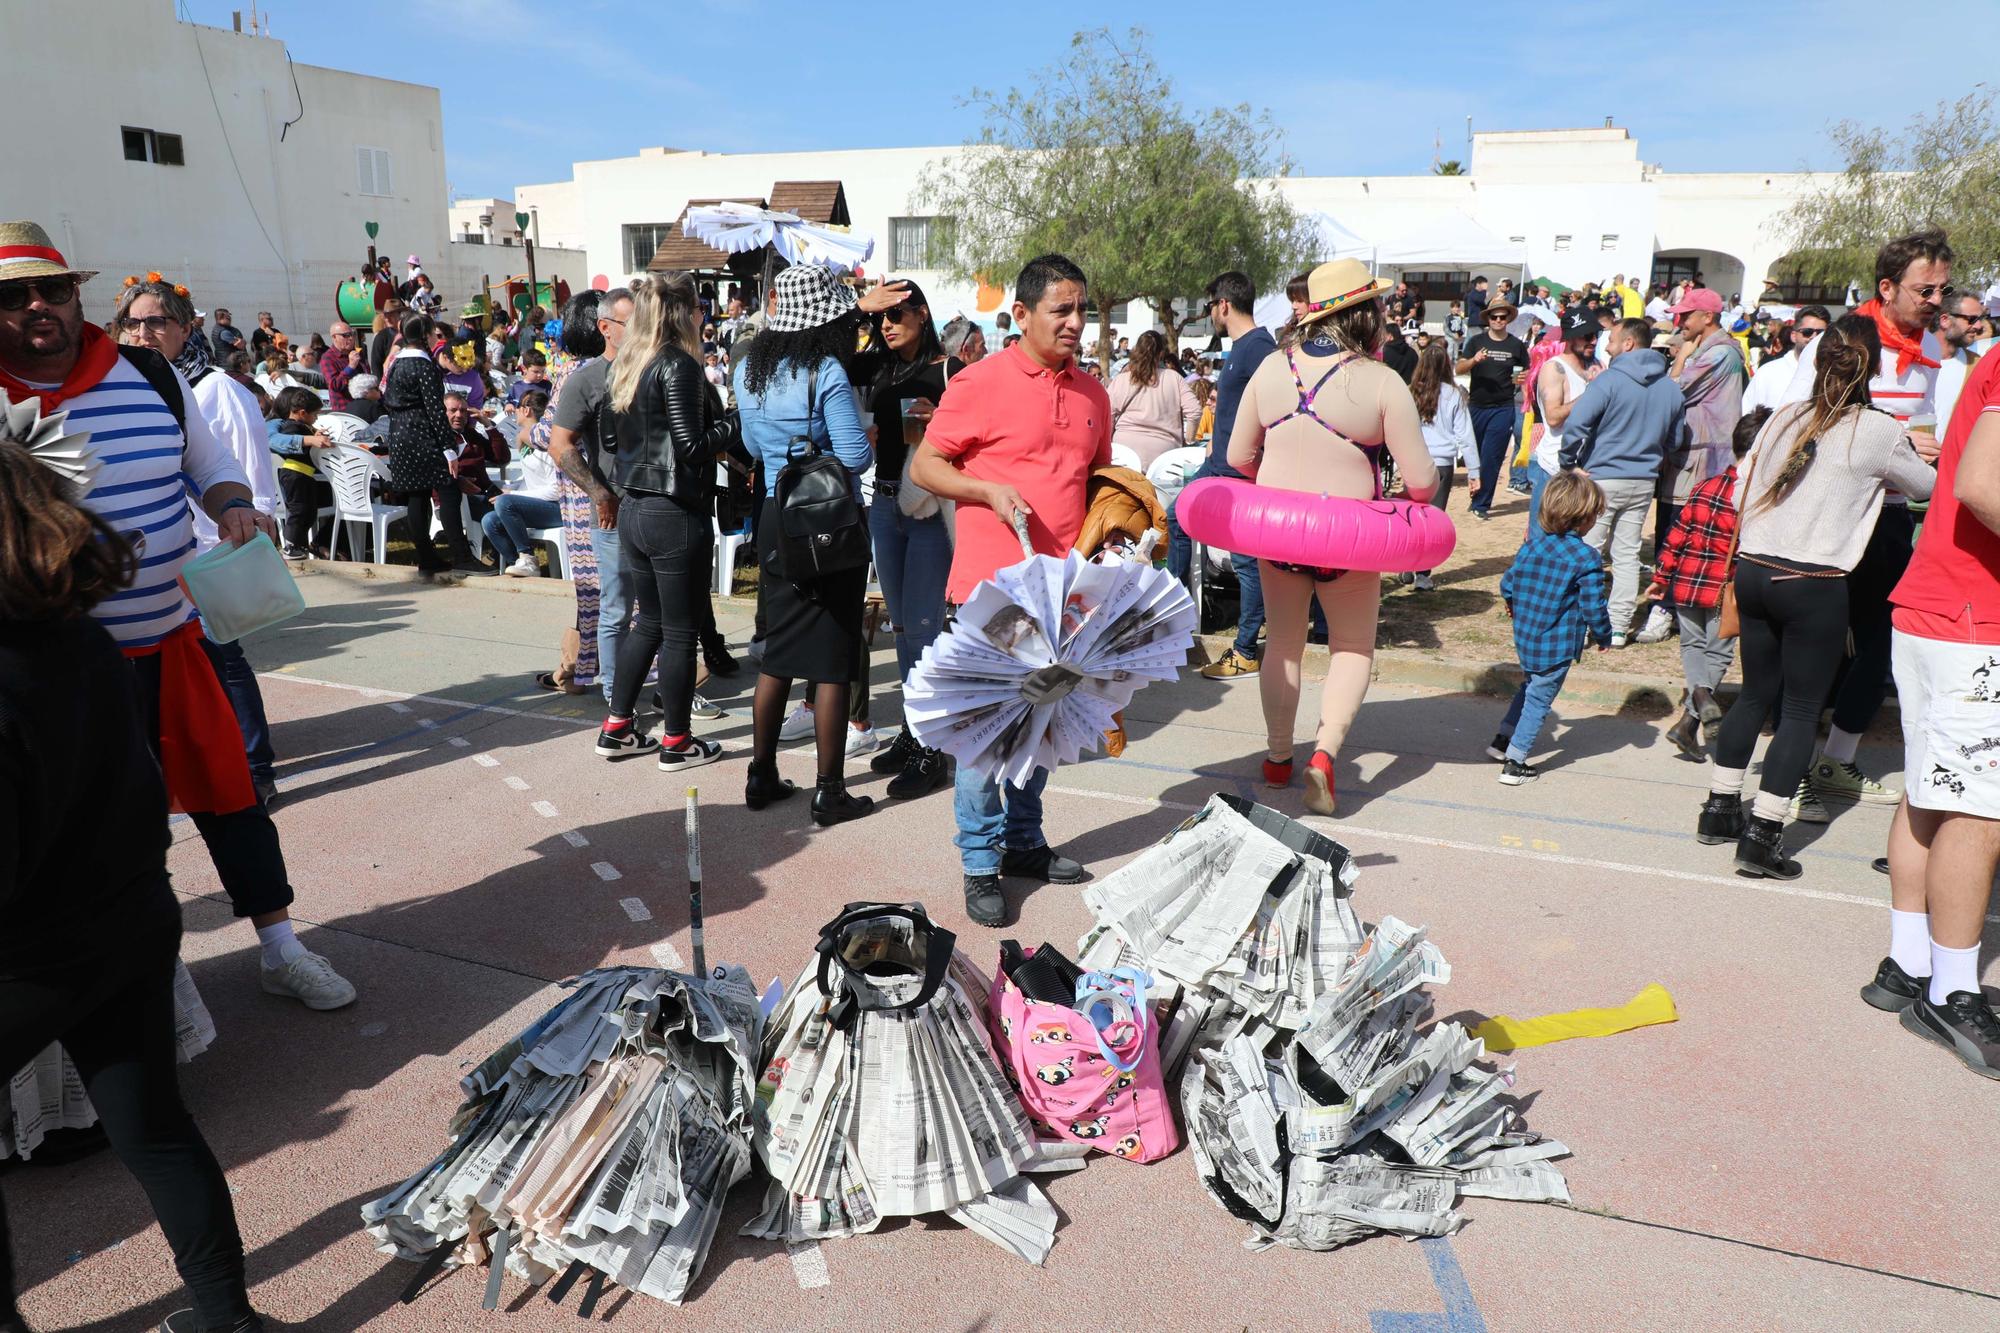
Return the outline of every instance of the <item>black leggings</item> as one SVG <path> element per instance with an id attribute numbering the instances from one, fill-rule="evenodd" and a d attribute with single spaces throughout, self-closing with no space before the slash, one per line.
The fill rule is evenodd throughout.
<path id="1" fill-rule="evenodd" d="M 176 905 L 167 900 L 163 917 L 113 956 L 26 981 L 0 978 L 0 1087 L 51 1042 L 60 1041 L 79 1072 L 114 1152 L 146 1191 L 204 1327 L 225 1328 L 252 1313 L 246 1291 L 243 1247 L 223 1172 L 180 1099 L 172 979 L 180 932 Z M 4 1204 L 0 1201 L 0 1325 L 19 1321 Z M 158 896 L 169 896 L 162 874 Z"/>
<path id="2" fill-rule="evenodd" d="M 1860 562 L 1847 580 L 1854 652 L 1832 697 L 1832 725 L 1855 735 L 1865 732 L 1885 699 L 1889 683 L 1892 636 L 1890 595 L 1911 561 L 1914 530 L 1912 516 L 1904 504 L 1884 504 Z"/>
<path id="3" fill-rule="evenodd" d="M 1741 628 L 1740 647 L 1743 687 L 1721 724 L 1714 751 L 1719 769 L 1746 769 L 1764 722 L 1782 690 L 1782 706 L 1775 735 L 1765 755 L 1760 790 L 1790 800 L 1810 764 L 1822 707 L 1842 658 L 1848 625 L 1849 606 L 1847 578 L 1799 577 L 1745 559 L 1739 560 L 1735 584 Z"/>
<path id="4" fill-rule="evenodd" d="M 664 496 L 634 494 L 620 503 L 618 529 L 625 582 L 635 601 L 634 621 L 619 646 L 610 711 L 621 718 L 633 716 L 650 661 L 657 655 L 664 730 L 669 735 L 687 734 L 696 676 L 696 653 L 709 597 L 708 587 L 713 549 L 713 528 L 709 516 L 699 507 Z"/>

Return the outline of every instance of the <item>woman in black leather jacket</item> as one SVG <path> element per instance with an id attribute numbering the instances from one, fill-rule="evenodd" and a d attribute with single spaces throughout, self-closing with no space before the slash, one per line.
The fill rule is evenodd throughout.
<path id="1" fill-rule="evenodd" d="M 683 273 L 635 279 L 630 324 L 608 386 L 617 446 L 612 478 L 618 498 L 613 516 L 620 535 L 625 580 L 637 603 L 634 623 L 620 644 L 609 714 L 596 741 L 597 754 L 614 759 L 657 752 L 660 770 L 677 771 L 711 762 L 721 755 L 721 745 L 691 736 L 690 711 L 696 683 L 696 653 L 713 554 L 712 495 L 723 413 L 719 398 L 705 377 L 699 344 L 700 311 L 692 278 Z M 662 736 L 650 738 L 634 724 L 636 704 L 656 652 L 663 712 Z"/>

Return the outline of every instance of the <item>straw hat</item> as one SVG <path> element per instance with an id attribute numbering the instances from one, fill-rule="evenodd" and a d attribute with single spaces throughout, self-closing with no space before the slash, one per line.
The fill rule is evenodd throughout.
<path id="1" fill-rule="evenodd" d="M 75 276 L 80 282 L 96 276 L 98 271 L 71 268 L 41 225 L 28 221 L 0 221 L 0 281 L 49 276 Z"/>
<path id="2" fill-rule="evenodd" d="M 1394 286 L 1390 281 L 1372 276 L 1365 264 L 1353 259 L 1342 259 L 1323 264 L 1312 270 L 1307 279 L 1307 309 L 1296 321 L 1301 325 L 1315 322 L 1337 311 L 1381 296 Z"/>

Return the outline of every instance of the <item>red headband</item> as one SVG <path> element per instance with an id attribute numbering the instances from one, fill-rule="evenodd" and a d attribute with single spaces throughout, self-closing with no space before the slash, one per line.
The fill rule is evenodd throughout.
<path id="1" fill-rule="evenodd" d="M 39 258 L 67 267 L 66 262 L 59 251 L 51 247 L 20 245 L 0 245 L 0 260 L 22 258 Z"/>

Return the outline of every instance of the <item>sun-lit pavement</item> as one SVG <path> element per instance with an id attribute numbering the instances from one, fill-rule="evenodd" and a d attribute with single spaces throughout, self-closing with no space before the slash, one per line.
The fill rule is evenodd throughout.
<path id="1" fill-rule="evenodd" d="M 1107 1157 L 1047 1185 L 1064 1218 L 1053 1255 L 1039 1271 L 945 1221 L 905 1224 L 800 1252 L 734 1237 L 759 1192 L 742 1186 L 686 1307 L 613 1294 L 597 1317 L 624 1329 L 1426 1329 L 2000 1329 L 1994 1168 L 2000 1093 L 1856 998 L 1886 941 L 1886 881 L 1872 872 L 1888 812 L 1844 809 L 1802 852 L 1806 877 L 1787 886 L 1736 878 L 1726 850 L 1691 840 L 1702 770 L 1675 758 L 1653 724 L 1560 706 L 1538 784 L 1503 789 L 1481 753 L 1502 703 L 1380 685 L 1369 698 L 1340 771 L 1341 815 L 1324 825 L 1359 857 L 1358 910 L 1428 923 L 1455 971 L 1435 997 L 1439 1016 L 1539 1013 L 1622 1002 L 1651 981 L 1675 994 L 1678 1024 L 1514 1054 L 1530 1125 L 1569 1144 L 1574 1209 L 1471 1199 L 1468 1227 L 1446 1242 L 1375 1240 L 1330 1254 L 1244 1250 L 1247 1232 L 1201 1192 L 1186 1152 L 1146 1167 Z M 555 981 L 598 964 L 688 955 L 680 787 L 645 763 L 607 764 L 590 753 L 591 700 L 536 694 L 526 677 L 551 665 L 568 601 L 494 584 L 447 588 L 306 578 L 309 613 L 251 644 L 275 727 L 285 801 L 278 813 L 308 938 L 361 987 L 359 1004 L 315 1015 L 257 990 L 253 934 L 231 918 L 198 838 L 182 825 L 171 860 L 188 922 L 184 953 L 221 1031 L 217 1044 L 183 1072 L 190 1103 L 231 1176 L 260 1307 L 316 1330 L 565 1327 L 571 1319 L 511 1279 L 499 1315 L 480 1311 L 481 1278 L 459 1273 L 405 1307 L 397 1299 L 414 1268 L 377 1255 L 358 1228 L 357 1206 L 430 1160 L 458 1099 L 456 1077 L 551 1002 Z M 732 748 L 729 761 L 702 771 L 708 953 L 793 978 L 824 919 L 853 898 L 922 898 L 989 969 L 1001 937 L 964 921 L 945 792 L 830 831 L 812 829 L 802 800 L 754 814 L 741 806 L 750 676 L 714 683 L 731 717 L 704 729 Z M 1191 676 L 1138 697 L 1126 756 L 1061 770 L 1049 788 L 1049 834 L 1103 875 L 1221 789 L 1298 812 L 1298 796 L 1255 786 L 1263 733 L 1254 679 L 1219 686 Z M 171 1309 L 178 1284 L 141 1195 L 113 1160 L 8 1175 L 26 1313 L 38 1326 L 129 1333 Z M 1074 890 L 1048 886 L 1018 899 L 1018 938 L 1070 946 L 1088 921 Z M 893 723 L 898 696 L 881 683 L 876 717 Z M 784 767 L 808 780 L 810 750 L 789 750 Z M 723 621 L 740 646 L 748 616 L 736 608 Z M 1893 767 L 1893 754 L 1864 749 L 1864 768 Z M 884 783 L 854 764 L 858 791 Z"/>

